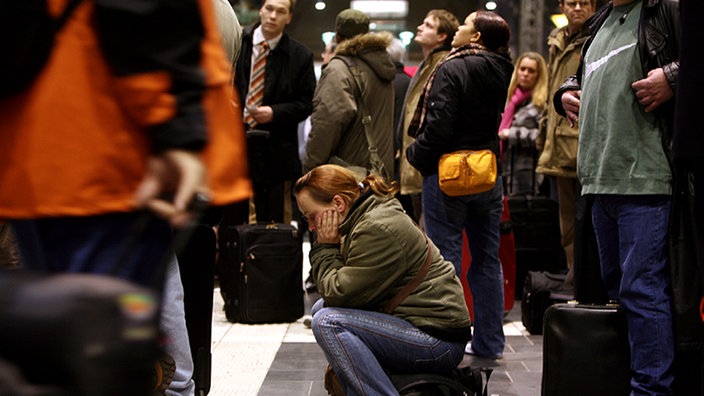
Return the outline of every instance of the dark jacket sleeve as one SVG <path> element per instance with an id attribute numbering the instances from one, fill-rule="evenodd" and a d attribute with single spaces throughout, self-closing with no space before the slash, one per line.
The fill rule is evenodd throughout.
<path id="1" fill-rule="evenodd" d="M 661 66 L 671 88 L 673 92 L 677 92 L 679 77 L 679 65 L 681 34 L 680 11 L 679 0 L 662 0 L 656 15 L 645 32 L 652 34 L 646 35 L 647 45 L 648 48 L 660 48 L 655 55 L 657 64 Z M 663 49 L 661 42 L 662 38 L 655 31 L 665 32 L 667 44 Z"/>
<path id="2" fill-rule="evenodd" d="M 95 20 L 101 48 L 115 79 L 113 88 L 124 108 L 138 125 L 146 129 L 152 143 L 152 151 L 157 152 L 171 148 L 198 150 L 204 146 L 206 139 L 204 111 L 201 104 L 205 87 L 204 74 L 200 68 L 201 42 L 205 34 L 198 0 L 95 0 Z"/>
<path id="3" fill-rule="evenodd" d="M 464 62 L 459 59 L 442 64 L 438 69 L 432 86 L 430 90 L 425 120 L 414 143 L 408 147 L 406 153 L 409 163 L 421 172 L 424 176 L 437 173 L 437 164 L 440 157 L 454 133 L 458 109 L 457 105 L 461 102 L 460 97 L 463 91 L 460 79 L 453 71 L 452 63 Z"/>
<path id="4" fill-rule="evenodd" d="M 566 113 L 563 107 L 561 98 L 563 94 L 567 91 L 576 90 L 580 90 L 580 84 L 578 80 L 577 75 L 572 75 L 566 78 L 560 87 L 558 88 L 553 97 L 553 101 L 554 107 L 557 113 L 563 117 L 566 117 Z"/>

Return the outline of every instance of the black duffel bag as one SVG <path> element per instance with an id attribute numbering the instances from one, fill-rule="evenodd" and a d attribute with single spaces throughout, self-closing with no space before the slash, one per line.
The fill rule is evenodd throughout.
<path id="1" fill-rule="evenodd" d="M 573 299 L 573 295 L 568 291 L 564 291 L 566 274 L 558 274 L 542 271 L 528 271 L 524 282 L 524 286 L 521 301 L 521 317 L 523 325 L 530 334 L 535 335 L 543 334 L 543 316 L 548 307 L 558 302 L 564 302 Z"/>

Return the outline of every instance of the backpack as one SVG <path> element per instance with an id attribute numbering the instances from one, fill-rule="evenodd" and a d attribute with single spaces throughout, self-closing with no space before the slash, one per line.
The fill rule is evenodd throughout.
<path id="1" fill-rule="evenodd" d="M 3 59 L 0 63 L 0 99 L 7 98 L 20 92 L 29 87 L 43 68 L 52 51 L 55 33 L 59 32 L 81 0 L 70 0 L 63 12 L 58 18 L 52 17 L 48 9 L 47 0 L 0 0 L 0 51 Z"/>
<path id="2" fill-rule="evenodd" d="M 427 373 L 413 374 L 389 374 L 389 377 L 400 396 L 487 396 L 488 392 L 487 384 L 494 369 L 482 367 L 483 368 L 458 367 L 448 375 L 443 375 Z M 345 396 L 344 391 L 329 363 L 325 369 L 324 386 L 329 396 Z"/>

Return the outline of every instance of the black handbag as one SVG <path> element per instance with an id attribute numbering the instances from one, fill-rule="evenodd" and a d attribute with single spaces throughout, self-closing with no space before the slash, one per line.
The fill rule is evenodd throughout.
<path id="1" fill-rule="evenodd" d="M 548 308 L 544 317 L 545 322 L 543 340 L 543 362 L 541 396 L 591 396 L 595 395 L 606 396 L 622 396 L 630 394 L 630 352 L 627 327 L 625 316 L 619 310 L 617 305 L 570 304 L 554 304 Z"/>

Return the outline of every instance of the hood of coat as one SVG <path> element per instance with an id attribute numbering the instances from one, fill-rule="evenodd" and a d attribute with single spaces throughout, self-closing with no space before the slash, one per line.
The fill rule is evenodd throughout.
<path id="1" fill-rule="evenodd" d="M 386 49 L 391 41 L 392 37 L 389 33 L 385 32 L 379 33 L 368 33 L 356 36 L 339 44 L 335 51 L 335 55 L 353 56 L 358 58 L 365 62 L 375 73 L 381 79 L 387 81 L 392 81 L 395 76 L 395 67 Z"/>
<path id="2" fill-rule="evenodd" d="M 378 196 L 370 189 L 368 189 L 358 197 L 352 204 L 349 211 L 343 221 L 340 225 L 339 230 L 341 236 L 345 236 L 349 234 L 354 226 L 355 226 L 362 216 L 374 208 L 391 199 L 390 197 Z"/>

